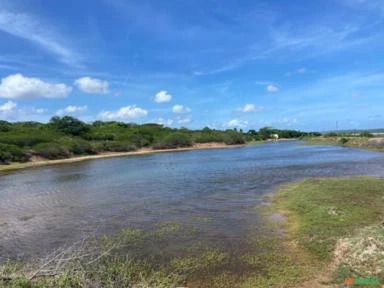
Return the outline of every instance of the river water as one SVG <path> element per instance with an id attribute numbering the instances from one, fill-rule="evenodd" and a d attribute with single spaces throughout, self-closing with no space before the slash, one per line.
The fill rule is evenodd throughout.
<path id="1" fill-rule="evenodd" d="M 349 148 L 330 146 L 304 146 L 299 142 L 291 141 L 236 148 L 189 151 L 93 160 L 76 163 L 42 167 L 0 174 L 0 262 L 10 259 L 25 259 L 44 255 L 63 245 L 68 245 L 89 233 L 112 234 L 124 228 L 153 229 L 157 224 L 171 221 L 195 232 L 161 248 L 165 251 L 182 251 L 185 246 L 200 245 L 212 247 L 223 246 L 234 250 L 243 245 L 248 236 L 257 232 L 261 221 L 253 208 L 263 202 L 263 196 L 271 192 L 280 184 L 308 177 L 346 176 L 363 175 L 384 176 L 384 154 Z"/>

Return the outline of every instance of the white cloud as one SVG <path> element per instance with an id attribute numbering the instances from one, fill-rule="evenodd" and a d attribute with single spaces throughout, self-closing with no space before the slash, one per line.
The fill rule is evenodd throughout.
<path id="1" fill-rule="evenodd" d="M 41 108 L 32 108 L 32 112 L 36 114 L 42 114 L 47 112 L 47 109 Z"/>
<path id="2" fill-rule="evenodd" d="M 99 114 L 99 118 L 107 120 L 112 120 L 116 119 L 120 120 L 127 119 L 133 119 L 140 118 L 144 117 L 148 115 L 148 111 L 139 107 L 133 106 L 127 106 L 125 107 L 121 107 L 119 110 L 115 111 L 104 111 Z"/>
<path id="3" fill-rule="evenodd" d="M 181 118 L 177 120 L 177 123 L 181 125 L 188 124 L 192 121 L 192 118 L 188 117 L 186 118 Z"/>
<path id="4" fill-rule="evenodd" d="M 67 96 L 72 91 L 72 87 L 70 87 L 62 83 L 51 83 L 45 82 L 37 78 L 31 78 L 25 77 L 20 74 L 14 74 L 6 77 L 1 80 L 0 85 L 0 98 L 16 99 L 27 98 L 36 98 L 40 97 L 47 98 L 62 98 Z"/>
<path id="5" fill-rule="evenodd" d="M 83 78 L 76 79 L 74 83 L 82 92 L 90 94 L 105 94 L 109 93 L 109 82 L 98 79 L 87 77 L 81 77 Z"/>
<path id="6" fill-rule="evenodd" d="M 87 106 L 74 106 L 70 105 L 62 109 L 59 109 L 56 113 L 57 115 L 72 114 L 78 114 L 86 112 L 88 110 Z"/>
<path id="7" fill-rule="evenodd" d="M 155 102 L 160 103 L 170 102 L 172 99 L 172 95 L 171 95 L 166 91 L 164 90 L 159 92 L 155 95 L 154 100 Z"/>
<path id="8" fill-rule="evenodd" d="M 171 126 L 174 122 L 174 120 L 170 119 L 166 119 L 166 120 L 160 117 L 161 118 L 159 118 L 156 120 L 154 122 L 161 125 Z"/>
<path id="9" fill-rule="evenodd" d="M 0 112 L 7 112 L 11 111 L 18 106 L 17 105 L 16 103 L 12 101 L 9 101 L 4 104 L 0 106 Z"/>
<path id="10" fill-rule="evenodd" d="M 41 47 L 48 52 L 57 56 L 59 61 L 69 65 L 79 67 L 80 57 L 73 49 L 66 46 L 63 42 L 67 42 L 62 39 L 52 30 L 53 25 L 44 25 L 36 18 L 24 13 L 12 13 L 2 10 L 0 13 L 0 30 L 9 34 L 29 41 L 36 45 Z"/>
<path id="11" fill-rule="evenodd" d="M 288 127 L 292 126 L 298 123 L 298 120 L 295 118 L 290 118 L 286 117 L 282 119 L 280 119 L 276 122 L 279 124 L 286 125 L 284 126 Z"/>
<path id="12" fill-rule="evenodd" d="M 289 77 L 291 76 L 304 74 L 308 72 L 308 70 L 306 68 L 302 67 L 297 69 L 293 71 L 291 71 L 286 73 L 285 76 Z"/>
<path id="13" fill-rule="evenodd" d="M 245 120 L 233 119 L 229 121 L 228 121 L 225 126 L 235 128 L 233 127 L 243 128 L 247 126 L 248 126 L 248 121 Z"/>
<path id="14" fill-rule="evenodd" d="M 247 113 L 253 112 L 257 112 L 262 110 L 262 107 L 259 107 L 253 104 L 245 104 L 245 105 L 236 109 L 238 112 Z"/>
<path id="15" fill-rule="evenodd" d="M 191 111 L 191 109 L 182 105 L 174 105 L 172 108 L 172 112 L 177 114 L 190 113 Z"/>
<path id="16" fill-rule="evenodd" d="M 279 91 L 279 87 L 275 85 L 271 84 L 272 85 L 268 85 L 266 88 L 267 91 L 271 93 L 274 93 Z"/>

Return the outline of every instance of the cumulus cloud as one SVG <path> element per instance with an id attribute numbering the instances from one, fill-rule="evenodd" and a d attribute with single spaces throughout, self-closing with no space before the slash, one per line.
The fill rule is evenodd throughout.
<path id="1" fill-rule="evenodd" d="M 271 84 L 272 85 L 268 85 L 266 88 L 267 91 L 271 93 L 274 93 L 279 91 L 279 87 L 275 85 Z"/>
<path id="2" fill-rule="evenodd" d="M 188 117 L 186 118 L 181 118 L 177 120 L 177 123 L 181 125 L 188 124 L 192 121 L 192 118 Z"/>
<path id="3" fill-rule="evenodd" d="M 25 77 L 20 74 L 14 74 L 6 77 L 1 80 L 0 85 L 0 98 L 16 99 L 31 98 L 36 98 L 40 97 L 47 98 L 63 98 L 69 95 L 73 88 L 61 83 L 51 83 L 45 82 L 38 78 L 31 78 Z"/>
<path id="4" fill-rule="evenodd" d="M 104 111 L 99 114 L 99 118 L 107 120 L 122 120 L 126 119 L 129 120 L 144 117 L 148 115 L 148 111 L 139 107 L 133 106 L 125 106 L 127 107 L 122 107 L 118 110 L 114 111 Z"/>
<path id="5" fill-rule="evenodd" d="M 47 112 L 49 110 L 42 108 L 32 108 L 32 112 L 36 114 L 42 114 Z"/>
<path id="6" fill-rule="evenodd" d="M 243 128 L 247 126 L 248 126 L 248 121 L 245 120 L 233 119 L 229 121 L 228 121 L 225 126 L 233 128 Z"/>
<path id="7" fill-rule="evenodd" d="M 174 122 L 174 120 L 170 119 L 164 119 L 160 117 L 161 118 L 159 118 L 156 120 L 154 122 L 161 125 L 171 126 Z"/>
<path id="8" fill-rule="evenodd" d="M 78 114 L 86 112 L 88 110 L 87 106 L 74 106 L 70 105 L 62 109 L 59 109 L 56 113 L 57 115 L 72 114 Z"/>
<path id="9" fill-rule="evenodd" d="M 76 79 L 74 83 L 82 92 L 90 94 L 108 94 L 109 92 L 109 82 L 98 79 L 87 77 L 81 77 L 83 78 Z"/>
<path id="10" fill-rule="evenodd" d="M 282 124 L 288 127 L 295 125 L 299 122 L 298 121 L 296 118 L 290 118 L 284 117 L 286 118 L 280 119 L 278 120 L 277 123 Z"/>
<path id="11" fill-rule="evenodd" d="M 245 104 L 245 105 L 236 109 L 238 112 L 247 113 L 253 112 L 257 112 L 262 110 L 262 107 L 259 107 L 253 104 Z"/>
<path id="12" fill-rule="evenodd" d="M 191 111 L 191 109 L 182 105 L 174 105 L 172 108 L 172 112 L 177 114 L 190 113 Z"/>
<path id="13" fill-rule="evenodd" d="M 155 95 L 154 100 L 155 102 L 160 103 L 170 102 L 172 99 L 172 95 L 171 95 L 166 91 L 164 90 L 159 92 Z"/>
<path id="14" fill-rule="evenodd" d="M 11 111 L 17 107 L 17 104 L 16 103 L 12 101 L 7 101 L 9 102 L 4 103 L 6 104 L 0 105 L 0 112 L 7 112 Z"/>

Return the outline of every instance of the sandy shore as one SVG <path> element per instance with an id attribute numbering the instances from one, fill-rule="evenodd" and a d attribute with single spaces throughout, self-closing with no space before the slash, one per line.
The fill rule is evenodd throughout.
<path id="1" fill-rule="evenodd" d="M 40 159 L 32 159 L 32 161 L 24 163 L 13 163 L 9 165 L 0 165 L 0 172 L 5 171 L 17 170 L 22 169 L 49 165 L 53 165 L 78 162 L 97 159 L 113 157 L 117 157 L 130 156 L 152 154 L 156 153 L 175 152 L 190 151 L 194 150 L 213 149 L 231 148 L 242 147 L 250 144 L 238 145 L 227 145 L 223 143 L 203 143 L 201 144 L 196 144 L 192 147 L 184 148 L 170 149 L 154 150 L 150 148 L 143 148 L 136 151 L 128 152 L 114 152 L 102 153 L 95 155 L 91 155 L 74 157 L 63 159 L 54 160 Z"/>

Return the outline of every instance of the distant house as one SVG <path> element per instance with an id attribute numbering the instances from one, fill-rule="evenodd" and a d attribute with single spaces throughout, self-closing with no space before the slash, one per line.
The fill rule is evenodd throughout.
<path id="1" fill-rule="evenodd" d="M 271 139 L 272 139 L 276 141 L 279 139 L 279 135 L 277 134 L 272 134 L 270 135 Z"/>

